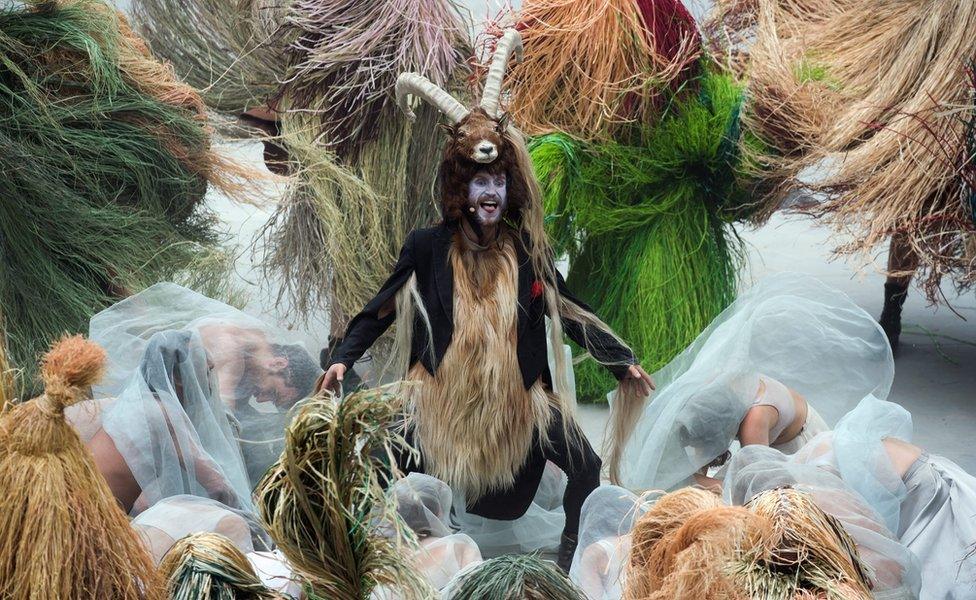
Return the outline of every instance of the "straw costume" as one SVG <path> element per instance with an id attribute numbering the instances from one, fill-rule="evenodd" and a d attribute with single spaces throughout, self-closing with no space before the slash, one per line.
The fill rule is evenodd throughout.
<path id="1" fill-rule="evenodd" d="M 750 38 L 753 43 L 741 46 L 749 52 L 747 126 L 764 141 L 756 164 L 762 168 L 763 217 L 775 211 L 787 195 L 808 188 L 824 200 L 811 210 L 848 239 L 837 251 L 869 258 L 879 245 L 890 240 L 884 308 L 881 320 L 894 348 L 899 342 L 901 311 L 910 281 L 917 270 L 928 301 L 941 301 L 940 282 L 948 276 L 958 288 L 967 288 L 976 282 L 972 170 L 974 121 L 972 60 L 976 57 L 976 41 L 970 33 L 976 25 L 976 5 L 968 1 L 870 2 L 831 1 L 819 4 L 815 12 L 804 2 L 762 0 L 751 4 L 727 3 L 725 25 L 734 38 Z"/>
<path id="2" fill-rule="evenodd" d="M 433 197 L 434 177 L 442 140 L 437 128 L 438 113 L 433 107 L 422 107 L 414 124 L 398 113 L 393 96 L 397 75 L 405 71 L 418 71 L 446 89 L 464 79 L 464 61 L 470 52 L 466 22 L 454 0 L 301 0 L 290 4 L 277 35 L 288 63 L 274 102 L 283 145 L 296 178 L 261 234 L 267 249 L 263 264 L 267 274 L 282 281 L 279 304 L 303 318 L 327 308 L 332 337 L 340 337 L 349 320 L 383 282 L 410 230 L 436 220 L 436 203 Z"/>
<path id="3" fill-rule="evenodd" d="M 353 393 L 339 401 L 335 397 L 318 396 L 306 401 L 286 431 L 284 453 L 269 470 L 255 492 L 262 522 L 298 578 L 304 582 L 304 590 L 309 600 L 340 598 L 344 600 L 367 600 L 374 591 L 383 588 L 397 592 L 403 600 L 427 600 L 435 594 L 410 562 L 408 550 L 413 549 L 413 537 L 397 513 L 396 501 L 383 490 L 391 483 L 384 473 L 383 459 L 402 443 L 389 428 L 400 404 L 387 390 L 381 388 Z"/>
<path id="4" fill-rule="evenodd" d="M 702 55 L 695 21 L 679 1 L 589 0 L 527 0 L 513 18 L 525 42 L 525 57 L 510 73 L 512 117 L 531 136 L 530 151 L 545 197 L 548 230 L 558 253 L 569 257 L 568 283 L 617 331 L 633 345 L 637 357 L 652 370 L 663 366 L 694 338 L 735 296 L 739 242 L 728 224 L 746 204 L 736 178 L 741 162 L 738 150 L 741 88 Z M 576 368 L 581 400 L 602 402 L 611 385 L 597 365 L 589 361 Z"/>
<path id="5" fill-rule="evenodd" d="M 570 478 L 564 501 L 566 515 L 564 567 L 569 567 L 582 501 L 599 483 L 600 461 L 573 420 L 571 393 L 564 388 L 566 357 L 557 351 L 553 378 L 547 363 L 546 316 L 551 322 L 548 344 L 561 349 L 563 330 L 622 379 L 637 371 L 631 351 L 580 301 L 573 297 L 556 271 L 543 227 L 541 199 L 524 143 L 499 108 L 502 80 L 509 56 L 520 48 L 518 33 L 510 29 L 496 47 L 480 105 L 470 110 L 419 74 L 402 74 L 397 83 L 397 97 L 410 115 L 409 95 L 429 101 L 447 116 L 449 138 L 439 173 L 443 223 L 433 228 L 416 230 L 409 235 L 393 272 L 378 293 L 352 321 L 326 375 L 326 385 L 333 383 L 396 321 L 397 344 L 392 363 L 396 376 L 407 378 L 407 436 L 420 452 L 420 461 L 402 460 L 401 469 L 426 472 L 446 482 L 466 499 L 470 513 L 494 519 L 513 520 L 525 513 L 538 487 L 547 459 L 557 464 Z M 635 378 L 627 393 L 641 393 Z M 485 240 L 480 233 L 491 227 L 492 236 Z"/>
<path id="6" fill-rule="evenodd" d="M 417 70 L 443 88 L 458 87 L 466 75 L 465 61 L 470 54 L 467 19 L 455 0 L 304 0 L 282 3 L 253 0 L 226 2 L 207 0 L 132 0 L 135 19 L 156 52 L 172 61 L 178 74 L 202 88 L 208 107 L 263 132 L 266 165 L 274 172 L 292 175 L 289 187 L 254 243 L 263 268 L 278 294 L 278 309 L 297 320 L 320 317 L 324 310 L 329 312 L 332 335 L 338 338 L 350 319 L 383 281 L 410 229 L 435 221 L 437 205 L 433 198 L 434 176 L 442 141 L 437 129 L 438 112 L 433 107 L 422 107 L 414 124 L 398 113 L 392 93 L 398 73 Z"/>
<path id="7" fill-rule="evenodd" d="M 789 488 L 778 488 L 758 493 L 745 507 L 721 505 L 720 500 L 708 492 L 687 488 L 662 497 L 636 524 L 632 533 L 633 543 L 623 597 L 627 600 L 706 598 L 720 600 L 827 598 L 837 600 L 867 600 L 872 598 L 869 581 L 855 544 L 841 523 L 819 508 L 808 494 Z"/>
<path id="8" fill-rule="evenodd" d="M 0 545 L 0 597 L 36 600 L 68 598 L 83 600 L 153 600 L 162 598 L 162 586 L 157 578 L 150 555 L 141 544 L 77 434 L 65 420 L 64 409 L 81 399 L 86 389 L 97 381 L 104 369 L 105 355 L 102 349 L 78 336 L 61 340 L 45 355 L 41 368 L 45 391 L 40 397 L 14 406 L 0 415 Z"/>
<path id="9" fill-rule="evenodd" d="M 6 3 L 0 11 L 0 168 L 5 174 L 0 184 L 0 303 L 6 308 L 5 322 L 12 362 L 33 371 L 37 353 L 65 331 L 83 331 L 92 313 L 156 281 L 177 279 L 218 294 L 226 283 L 226 257 L 217 250 L 213 216 L 201 205 L 209 184 L 235 192 L 237 171 L 212 151 L 199 93 L 177 80 L 167 67 L 151 58 L 146 47 L 114 10 L 97 0 L 66 0 L 55 2 Z"/>

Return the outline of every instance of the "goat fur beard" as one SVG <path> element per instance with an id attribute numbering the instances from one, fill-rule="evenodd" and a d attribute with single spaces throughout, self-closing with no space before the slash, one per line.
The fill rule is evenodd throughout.
<path id="1" fill-rule="evenodd" d="M 517 263 L 514 244 L 510 234 L 504 233 L 499 246 L 480 252 L 464 250 L 456 236 L 448 255 L 454 271 L 454 332 L 452 342 L 433 377 L 418 363 L 409 371 L 408 380 L 420 382 L 418 386 L 408 386 L 408 409 L 426 471 L 464 493 L 470 503 L 487 492 L 512 487 L 515 475 L 525 463 L 537 435 L 543 444 L 556 399 L 539 380 L 525 390 L 517 356 Z"/>

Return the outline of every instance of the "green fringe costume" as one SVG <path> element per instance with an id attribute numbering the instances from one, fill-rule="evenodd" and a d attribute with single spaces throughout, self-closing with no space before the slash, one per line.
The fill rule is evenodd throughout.
<path id="1" fill-rule="evenodd" d="M 213 272 L 210 267 L 223 267 L 212 216 L 200 206 L 210 177 L 199 162 L 209 154 L 209 134 L 195 112 L 152 96 L 151 86 L 122 70 L 121 61 L 151 60 L 136 53 L 113 9 L 93 0 L 7 5 L 0 10 L 0 172 L 0 296 L 12 362 L 32 374 L 38 353 L 65 332 L 86 332 L 90 316 L 132 291 L 191 272 Z M 192 277 L 181 280 L 197 287 L 207 282 Z"/>
<path id="2" fill-rule="evenodd" d="M 648 372 L 662 367 L 686 346 L 735 298 L 738 267 L 742 258 L 742 244 L 729 224 L 748 203 L 736 179 L 743 168 L 739 150 L 739 114 L 744 91 L 729 76 L 704 69 L 674 100 L 658 122 L 640 126 L 631 144 L 611 142 L 584 143 L 562 132 L 534 138 L 530 148 L 536 171 L 544 189 L 549 232 L 557 252 L 565 252 L 570 258 L 569 286 L 593 307 L 616 332 L 629 343 Z M 578 394 L 582 401 L 601 401 L 614 383 L 596 361 L 585 361 L 576 368 Z"/>

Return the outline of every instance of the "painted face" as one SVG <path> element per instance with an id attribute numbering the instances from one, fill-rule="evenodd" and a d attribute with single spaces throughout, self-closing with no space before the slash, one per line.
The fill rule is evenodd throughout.
<path id="1" fill-rule="evenodd" d="M 507 194 L 506 177 L 505 173 L 492 174 L 485 171 L 479 171 L 473 177 L 469 183 L 467 210 L 469 215 L 475 219 L 481 226 L 489 226 L 497 224 L 505 213 L 507 206 Z"/>

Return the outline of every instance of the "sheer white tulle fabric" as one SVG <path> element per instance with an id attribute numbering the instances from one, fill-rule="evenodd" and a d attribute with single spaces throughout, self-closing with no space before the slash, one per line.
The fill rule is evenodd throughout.
<path id="1" fill-rule="evenodd" d="M 892 461 L 885 440 L 891 438 L 910 443 L 913 433 L 911 414 L 897 404 L 868 397 L 839 422 L 835 431 L 819 437 L 798 454 L 797 459 L 828 468 L 838 473 L 844 482 L 880 514 L 888 526 L 921 563 L 921 599 L 931 599 L 976 597 L 976 558 L 971 554 L 976 540 L 976 479 L 950 460 L 923 451 L 912 465 L 898 469 Z"/>
<path id="2" fill-rule="evenodd" d="M 873 318 L 842 293 L 809 276 L 787 273 L 768 276 L 745 293 L 715 319 L 690 346 L 654 376 L 659 389 L 643 411 L 624 450 L 621 469 L 622 485 L 634 490 L 672 490 L 691 484 L 691 475 L 730 449 L 742 419 L 754 401 L 753 395 L 741 393 L 760 375 L 771 377 L 803 395 L 828 424 L 833 423 L 867 394 L 886 397 L 893 378 L 893 361 L 887 339 Z"/>
<path id="3" fill-rule="evenodd" d="M 452 525 L 477 543 L 485 559 L 511 553 L 555 552 L 558 548 L 562 531 L 565 524 L 565 514 L 562 502 L 567 483 L 566 475 L 553 463 L 547 462 L 536 494 L 526 513 L 520 518 L 510 521 L 504 521 L 489 519 L 467 512 L 462 493 L 454 493 L 453 498 Z"/>
<path id="4" fill-rule="evenodd" d="M 482 556 L 476 543 L 467 535 L 455 532 L 451 527 L 452 491 L 446 483 L 429 475 L 418 473 L 412 473 L 394 483 L 388 493 L 395 498 L 398 513 L 405 525 L 416 534 L 418 545 L 412 552 L 410 559 L 418 571 L 422 573 L 435 590 L 441 590 L 460 572 L 467 567 L 482 562 Z M 400 593 L 382 586 L 370 595 L 373 600 L 391 600 L 400 598 Z"/>
<path id="5" fill-rule="evenodd" d="M 182 495 L 165 498 L 137 516 L 131 524 L 152 555 L 157 564 L 176 541 L 194 533 L 218 533 L 228 538 L 243 554 L 270 548 L 270 540 L 257 522 L 247 514 L 232 509 L 216 501 L 195 496 Z"/>
<path id="6" fill-rule="evenodd" d="M 105 348 L 109 356 L 107 381 L 94 389 L 96 403 L 108 397 L 117 399 L 100 407 L 101 426 L 111 438 L 143 491 L 133 510 L 134 515 L 167 497 L 184 494 L 214 499 L 238 510 L 253 511 L 250 495 L 253 486 L 283 449 L 283 431 L 293 404 L 310 393 L 321 370 L 309 354 L 285 334 L 225 304 L 170 283 L 159 283 L 101 312 L 90 320 L 90 338 Z M 265 364 L 271 360 L 286 365 L 273 374 Z"/>
<path id="7" fill-rule="evenodd" d="M 868 396 L 838 422 L 834 430 L 816 437 L 797 454 L 797 461 L 817 465 L 825 465 L 835 472 L 881 516 L 887 528 L 898 533 L 901 505 L 905 498 L 907 491 L 901 476 L 895 469 L 884 447 L 883 438 L 892 437 L 911 443 L 913 432 L 912 418 L 910 412 L 895 404 Z"/>
<path id="8" fill-rule="evenodd" d="M 884 600 L 906 600 L 918 598 L 921 586 L 920 567 L 917 559 L 885 525 L 882 517 L 834 472 L 824 465 L 817 466 L 799 462 L 796 456 L 788 456 L 770 447 L 750 445 L 743 448 L 732 458 L 724 484 L 725 500 L 734 505 L 743 505 L 760 492 L 785 486 L 789 486 L 808 493 L 822 510 L 838 519 L 855 541 L 860 555 L 871 575 L 873 597 Z"/>
<path id="9" fill-rule="evenodd" d="M 635 523 L 648 509 L 654 500 L 647 498 L 641 498 L 629 490 L 614 485 L 603 485 L 592 492 L 582 507 L 578 544 L 569 574 L 571 579 L 583 590 L 589 600 L 619 600 L 622 595 L 622 588 L 631 545 L 631 532 Z"/>
<path id="10" fill-rule="evenodd" d="M 305 598 L 300 580 L 295 577 L 287 561 L 280 551 L 264 551 L 248 552 L 246 555 L 255 572 L 266 587 L 290 598 L 301 599 Z"/>

